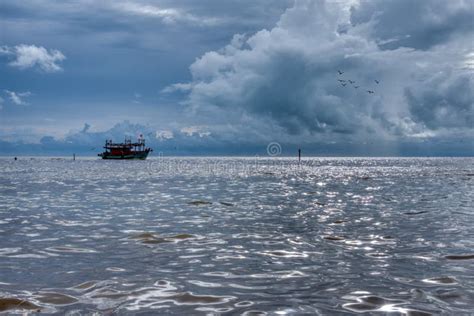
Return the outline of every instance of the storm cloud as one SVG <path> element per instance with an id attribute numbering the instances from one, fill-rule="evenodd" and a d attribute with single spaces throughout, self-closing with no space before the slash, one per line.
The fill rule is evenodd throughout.
<path id="1" fill-rule="evenodd" d="M 474 24 L 474 15 L 473 2 L 469 0 L 454 0 L 450 1 L 436 0 L 424 0 L 420 1 L 402 0 L 371 1 L 361 0 L 360 4 L 351 8 L 350 21 L 352 25 L 371 24 L 371 36 L 385 49 L 394 49 L 400 47 L 409 47 L 426 50 L 434 46 L 462 36 L 472 36 Z"/>
<path id="2" fill-rule="evenodd" d="M 474 87 L 472 81 L 472 76 L 465 75 L 463 76 L 447 76 L 443 76 L 431 78 L 427 84 L 415 91 L 409 88 L 405 91 L 410 111 L 414 120 L 424 124 L 429 128 L 435 130 L 443 128 L 474 128 Z"/>
<path id="3" fill-rule="evenodd" d="M 416 30 L 407 25 L 396 34 L 385 34 L 382 30 L 392 30 L 394 15 L 403 20 L 401 6 L 408 8 L 408 2 L 363 2 L 348 8 L 338 2 L 312 1 L 298 1 L 282 15 L 276 26 L 269 30 L 264 29 L 252 35 L 235 35 L 230 44 L 220 50 L 208 52 L 196 60 L 190 67 L 193 80 L 174 87 L 189 91 L 186 102 L 197 114 L 219 108 L 233 114 L 233 118 L 249 115 L 264 122 L 270 120 L 300 141 L 302 135 L 314 139 L 348 139 L 356 141 L 370 137 L 387 139 L 429 136 L 443 136 L 447 129 L 456 128 L 468 135 L 472 132 L 473 88 L 471 69 L 464 67 L 462 60 L 472 49 L 472 42 L 466 42 L 462 35 L 473 36 L 473 29 L 466 26 L 466 15 L 472 15 L 472 7 L 465 2 L 420 1 L 410 13 L 410 20 L 416 20 L 418 26 Z M 387 50 L 386 41 L 403 35 L 420 45 L 399 45 Z M 434 30 L 435 19 L 444 36 L 428 38 Z M 449 25 L 449 31 L 442 27 L 456 19 L 458 27 Z M 429 9 L 434 16 L 427 16 Z M 424 37 L 425 43 L 416 37 Z"/>

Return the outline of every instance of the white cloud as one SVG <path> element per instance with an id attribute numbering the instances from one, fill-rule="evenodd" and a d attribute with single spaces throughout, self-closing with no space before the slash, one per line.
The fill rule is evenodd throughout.
<path id="1" fill-rule="evenodd" d="M 185 11 L 173 8 L 164 8 L 154 5 L 145 4 L 141 4 L 134 2 L 126 2 L 122 3 L 115 3 L 114 8 L 122 12 L 130 14 L 143 16 L 146 17 L 157 18 L 161 19 L 164 23 L 171 24 L 182 22 L 186 22 L 194 24 L 203 25 L 214 25 L 218 24 L 222 22 L 220 19 L 211 17 L 196 16 Z"/>
<path id="2" fill-rule="evenodd" d="M 192 85 L 187 83 L 175 83 L 164 88 L 161 92 L 164 93 L 171 93 L 179 91 L 182 92 L 187 92 L 191 90 L 192 89 Z"/>
<path id="3" fill-rule="evenodd" d="M 0 54 L 14 57 L 15 59 L 9 63 L 10 66 L 19 68 L 20 69 L 25 69 L 37 67 L 43 71 L 48 72 L 57 72 L 62 70 L 61 66 L 58 63 L 66 59 L 64 55 L 61 51 L 54 49 L 49 50 L 41 46 L 29 45 L 22 44 L 13 47 L 5 46 L 0 47 Z"/>
<path id="4" fill-rule="evenodd" d="M 160 131 L 156 131 L 155 138 L 161 140 L 165 140 L 172 139 L 174 136 L 173 132 L 169 130 L 162 130 Z"/>
<path id="5" fill-rule="evenodd" d="M 189 127 L 184 127 L 180 129 L 180 132 L 187 136 L 191 137 L 192 136 L 195 134 L 202 138 L 202 137 L 206 137 L 211 135 L 211 132 L 207 131 L 207 126 L 187 126 Z"/>
<path id="6" fill-rule="evenodd" d="M 132 99 L 132 103 L 137 104 L 141 104 L 142 102 L 141 103 L 142 95 L 140 93 L 136 92 L 133 95 L 134 98 Z"/>
<path id="7" fill-rule="evenodd" d="M 4 91 L 8 96 L 13 103 L 17 105 L 25 105 L 29 104 L 23 99 L 31 95 L 31 92 L 27 91 L 28 92 L 16 92 L 8 90 L 4 90 Z"/>
<path id="8" fill-rule="evenodd" d="M 469 52 L 471 53 L 466 54 L 464 59 L 461 65 L 461 67 L 465 69 L 474 70 L 474 52 Z"/>

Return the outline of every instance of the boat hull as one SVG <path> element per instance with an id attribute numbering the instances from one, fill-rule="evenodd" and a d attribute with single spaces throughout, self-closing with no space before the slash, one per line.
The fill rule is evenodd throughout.
<path id="1" fill-rule="evenodd" d="M 113 154 L 106 152 L 98 155 L 102 157 L 102 159 L 121 160 L 134 160 L 132 159 L 144 160 L 146 159 L 149 153 L 149 151 L 144 151 L 140 152 L 137 152 L 129 154 L 123 154 L 121 155 Z"/>

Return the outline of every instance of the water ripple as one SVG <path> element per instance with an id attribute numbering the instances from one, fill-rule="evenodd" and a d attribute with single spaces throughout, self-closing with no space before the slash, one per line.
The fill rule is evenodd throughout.
<path id="1" fill-rule="evenodd" d="M 360 313 L 407 315 L 453 314 L 466 315 L 472 313 L 474 280 L 472 273 L 474 234 L 472 229 L 474 198 L 473 182 L 474 158 L 417 159 L 413 158 L 309 158 L 300 164 L 290 158 L 207 158 L 166 158 L 132 162 L 90 159 L 76 160 L 42 158 L 13 160 L 0 158 L 0 189 L 2 200 L 0 211 L 0 312 L 15 313 L 41 312 L 71 315 L 92 313 L 115 314 L 139 313 L 150 314 L 225 314 L 254 315 L 313 314 L 334 315 Z"/>

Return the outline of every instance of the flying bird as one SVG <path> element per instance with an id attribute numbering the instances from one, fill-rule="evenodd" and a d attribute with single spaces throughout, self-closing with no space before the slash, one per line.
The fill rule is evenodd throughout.
<path id="1" fill-rule="evenodd" d="M 361 86 L 354 86 L 355 89 L 357 89 Z"/>
<path id="2" fill-rule="evenodd" d="M 344 83 L 345 81 L 346 80 L 338 79 L 339 82 Z"/>
<path id="3" fill-rule="evenodd" d="M 374 80 L 376 84 L 379 84 L 379 81 L 378 80 Z"/>
<path id="4" fill-rule="evenodd" d="M 366 91 L 370 94 L 374 94 L 374 91 L 370 90 L 368 90 Z"/>
<path id="5" fill-rule="evenodd" d="M 345 83 L 341 83 L 341 84 L 344 88 L 347 84 Z"/>
<path id="6" fill-rule="evenodd" d="M 354 84 L 355 82 L 356 81 L 348 80 L 350 84 Z"/>
<path id="7" fill-rule="evenodd" d="M 339 70 L 338 71 L 339 75 L 343 75 L 341 74 L 345 73 Z"/>

